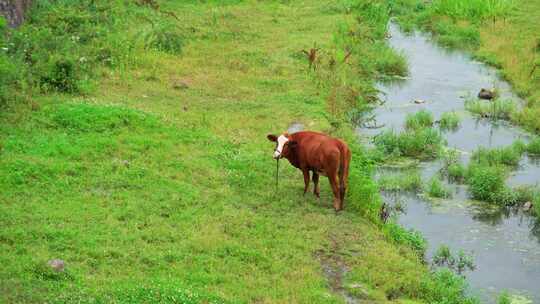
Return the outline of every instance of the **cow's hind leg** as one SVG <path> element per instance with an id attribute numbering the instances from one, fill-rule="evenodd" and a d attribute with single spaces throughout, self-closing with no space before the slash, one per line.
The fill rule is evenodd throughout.
<path id="1" fill-rule="evenodd" d="M 320 199 L 320 195 L 319 180 L 319 174 L 317 172 L 313 171 L 313 175 L 312 177 L 314 185 L 314 190 L 313 192 L 316 197 Z"/>
<path id="2" fill-rule="evenodd" d="M 305 195 L 309 188 L 310 179 L 309 170 L 305 169 L 302 169 L 303 174 L 304 178 L 305 187 L 304 190 L 304 195 Z"/>
<path id="3" fill-rule="evenodd" d="M 339 183 L 338 179 L 337 172 L 333 172 L 333 173 L 328 175 L 328 176 L 331 186 L 334 196 L 333 205 L 336 212 L 341 210 L 341 199 L 340 194 Z"/>

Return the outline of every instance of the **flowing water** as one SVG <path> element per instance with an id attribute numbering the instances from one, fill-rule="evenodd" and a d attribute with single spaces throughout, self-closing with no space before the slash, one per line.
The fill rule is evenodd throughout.
<path id="1" fill-rule="evenodd" d="M 477 269 L 466 274 L 473 293 L 478 294 L 483 303 L 496 303 L 496 296 L 504 290 L 527 297 L 533 303 L 540 303 L 540 222 L 519 209 L 498 209 L 486 204 L 470 202 L 466 186 L 450 185 L 454 191 L 452 199 L 432 202 L 412 193 L 382 193 L 389 204 L 400 200 L 406 207 L 406 212 L 398 217 L 399 224 L 420 231 L 429 242 L 428 259 L 441 244 L 447 245 L 454 251 L 461 249 L 473 254 Z M 495 147 L 511 145 L 516 139 L 528 140 L 527 133 L 506 123 L 497 123 L 483 119 L 477 119 L 467 113 L 464 106 L 465 96 L 475 96 L 481 88 L 497 87 L 502 98 L 510 98 L 516 101 L 521 101 L 512 91 L 510 85 L 499 78 L 496 70 L 475 61 L 466 53 L 444 49 L 433 43 L 428 36 L 420 33 L 406 35 L 391 23 L 389 44 L 407 57 L 410 75 L 406 79 L 388 84 L 381 84 L 382 98 L 387 102 L 373 111 L 378 125 L 385 125 L 380 129 L 358 129 L 362 137 L 373 136 L 388 128 L 402 130 L 406 115 L 424 109 L 431 112 L 437 121 L 443 112 L 455 111 L 462 116 L 461 128 L 454 132 L 444 133 L 448 146 L 462 151 L 462 159 L 466 162 L 472 151 L 480 147 Z M 518 170 L 506 181 L 511 185 L 536 185 L 540 177 L 539 161 L 523 157 Z M 441 165 L 438 161 L 420 163 L 423 178 L 427 179 L 436 174 Z M 417 99 L 426 100 L 421 104 L 413 103 Z M 385 174 L 385 169 L 380 168 L 379 174 Z"/>

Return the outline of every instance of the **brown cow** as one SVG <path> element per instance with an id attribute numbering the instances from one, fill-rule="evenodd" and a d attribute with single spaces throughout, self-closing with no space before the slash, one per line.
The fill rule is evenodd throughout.
<path id="1" fill-rule="evenodd" d="M 310 170 L 313 174 L 312 178 L 314 183 L 314 194 L 320 199 L 319 180 L 319 175 L 328 176 L 334 196 L 333 206 L 336 211 L 342 210 L 346 193 L 351 153 L 346 143 L 340 140 L 321 133 L 309 131 L 302 131 L 291 134 L 285 133 L 279 136 L 270 134 L 266 137 L 271 141 L 276 142 L 276 146 L 274 154 L 274 159 L 285 158 L 295 167 L 300 169 L 303 173 L 305 186 L 304 191 L 304 195 L 308 191 L 310 179 Z"/>

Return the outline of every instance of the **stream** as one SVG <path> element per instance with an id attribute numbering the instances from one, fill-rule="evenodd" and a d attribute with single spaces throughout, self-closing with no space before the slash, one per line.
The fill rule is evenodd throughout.
<path id="1" fill-rule="evenodd" d="M 482 203 L 470 201 L 466 186 L 450 184 L 453 194 L 453 199 L 432 201 L 414 193 L 383 193 L 383 197 L 389 205 L 399 202 L 405 206 L 405 213 L 398 215 L 398 222 L 405 227 L 420 231 L 428 242 L 427 259 L 430 260 L 436 250 L 442 245 L 448 245 L 453 252 L 460 250 L 472 254 L 477 269 L 465 273 L 471 288 L 471 293 L 478 296 L 482 303 L 495 303 L 499 294 L 504 291 L 522 299 L 524 303 L 540 303 L 540 221 L 520 209 L 501 209 Z M 409 77 L 397 82 L 379 84 L 385 104 L 373 110 L 378 125 L 385 125 L 379 129 L 358 128 L 360 136 L 367 139 L 387 129 L 402 130 L 407 114 L 424 109 L 430 111 L 436 120 L 445 112 L 456 111 L 462 118 L 460 128 L 453 132 L 443 132 L 448 147 L 461 151 L 462 159 L 467 161 L 472 152 L 480 147 L 497 147 L 510 145 L 517 139 L 528 140 L 529 136 L 526 132 L 505 122 L 496 122 L 485 119 L 478 119 L 467 113 L 464 106 L 465 96 L 475 96 L 481 88 L 498 88 L 501 97 L 521 101 L 513 92 L 509 84 L 497 76 L 497 70 L 475 61 L 471 56 L 463 52 L 445 49 L 436 45 L 426 33 L 403 34 L 395 24 L 390 24 L 389 30 L 391 37 L 388 41 L 391 46 L 406 56 L 409 67 Z M 519 167 L 506 182 L 510 185 L 536 185 L 540 177 L 540 165 L 538 161 L 524 156 Z M 424 182 L 436 174 L 442 165 L 439 160 L 419 163 Z M 389 169 L 379 168 L 378 175 L 385 174 Z M 426 100 L 421 104 L 413 103 L 417 99 Z"/>

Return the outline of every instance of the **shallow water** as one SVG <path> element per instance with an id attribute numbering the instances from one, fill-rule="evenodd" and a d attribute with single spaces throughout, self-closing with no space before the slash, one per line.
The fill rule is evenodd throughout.
<path id="1" fill-rule="evenodd" d="M 406 206 L 406 213 L 399 216 L 399 222 L 406 227 L 421 231 L 429 242 L 428 259 L 440 245 L 445 244 L 455 251 L 462 249 L 473 254 L 477 269 L 466 274 L 474 293 L 479 295 L 484 303 L 495 303 L 497 294 L 504 290 L 516 294 L 525 295 L 535 303 L 540 303 L 540 222 L 518 210 L 504 210 L 494 209 L 488 205 L 470 202 L 465 186 L 451 185 L 454 192 L 454 199 L 441 201 L 435 204 L 417 195 L 402 193 L 395 194 L 383 193 L 383 197 L 389 202 L 402 201 Z M 410 75 L 407 79 L 397 82 L 381 84 L 379 88 L 384 94 L 385 104 L 375 110 L 377 125 L 385 124 L 383 129 L 358 129 L 361 135 L 373 136 L 388 128 L 401 130 L 407 114 L 425 109 L 433 113 L 436 120 L 445 112 L 454 111 L 460 114 L 462 118 L 460 130 L 444 134 L 449 146 L 462 151 L 464 161 L 477 147 L 496 147 L 510 145 L 517 139 L 527 140 L 528 136 L 525 132 L 506 123 L 496 123 L 486 120 L 478 120 L 464 111 L 465 96 L 475 96 L 481 88 L 498 88 L 502 97 L 521 101 L 512 91 L 510 85 L 499 78 L 496 70 L 474 61 L 464 52 L 446 50 L 432 43 L 428 36 L 417 33 L 410 35 L 402 34 L 394 24 L 391 24 L 389 44 L 404 54 L 408 59 Z M 519 167 L 508 180 L 509 185 L 536 185 L 540 179 L 540 161 L 523 157 Z M 421 163 L 422 177 L 428 179 L 440 169 L 440 162 Z M 415 99 L 426 100 L 424 104 L 414 104 Z M 380 169 L 379 174 L 385 174 L 384 169 Z"/>

